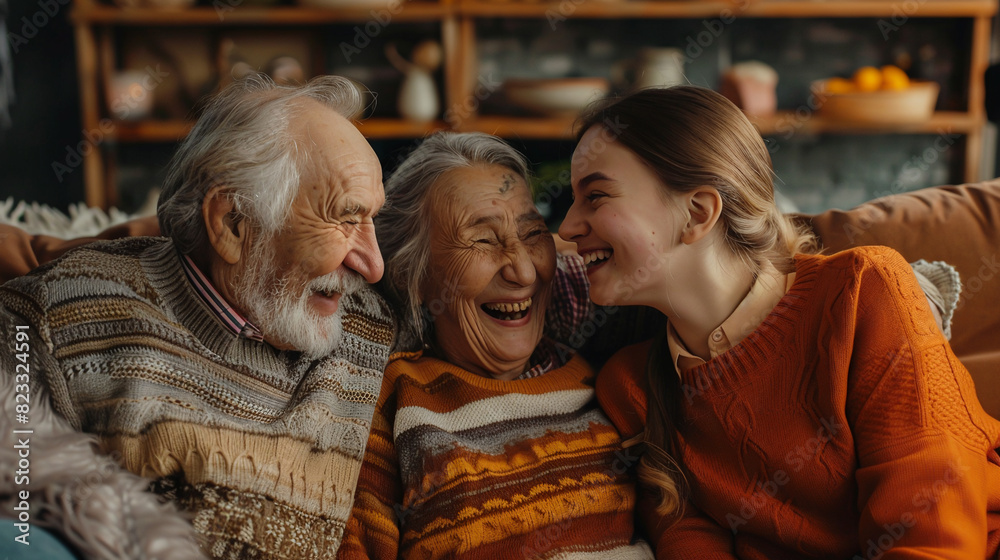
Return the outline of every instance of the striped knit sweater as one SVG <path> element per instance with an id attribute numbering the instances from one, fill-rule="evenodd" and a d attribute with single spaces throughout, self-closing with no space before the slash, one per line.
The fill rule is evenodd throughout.
<path id="1" fill-rule="evenodd" d="M 622 450 L 618 433 L 597 406 L 593 389 L 594 373 L 580 357 L 573 357 L 566 365 L 537 377 L 508 381 L 483 377 L 418 352 L 396 354 L 387 369 L 358 485 L 356 501 L 339 558 L 421 558 L 478 558 L 494 560 L 517 558 L 644 559 L 653 557 L 646 543 L 633 540 L 634 483 L 628 472 L 636 459 Z"/>
<path id="2" fill-rule="evenodd" d="M 163 238 L 133 238 L 89 245 L 0 288 L 0 323 L 10 346 L 0 358 L 9 364 L 14 355 L 15 326 L 29 325 L 32 399 L 51 398 L 55 409 L 79 430 L 94 433 L 128 470 L 154 480 L 150 486 L 193 514 L 193 522 L 210 556 L 227 559 L 332 558 L 339 547 L 350 508 L 392 335 L 388 309 L 371 289 L 344 299 L 344 335 L 340 350 L 321 360 L 308 360 L 295 352 L 281 352 L 266 344 L 239 337 L 221 324 L 194 292 L 182 270 L 173 243 Z"/>

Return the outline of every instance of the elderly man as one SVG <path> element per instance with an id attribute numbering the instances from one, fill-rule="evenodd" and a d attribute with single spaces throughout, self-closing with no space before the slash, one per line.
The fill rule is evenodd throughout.
<path id="1" fill-rule="evenodd" d="M 371 148 L 349 119 L 361 110 L 360 95 L 347 80 L 325 76 L 298 88 L 276 86 L 262 77 L 239 82 L 215 96 L 173 159 L 157 212 L 164 238 L 136 238 L 91 244 L 0 288 L 0 325 L 9 343 L 0 356 L 7 374 L 19 384 L 14 395 L 28 394 L 24 430 L 50 406 L 76 430 L 92 433 L 130 472 L 152 479 L 151 488 L 188 510 L 205 552 L 215 558 L 331 558 L 338 548 L 348 516 L 393 331 L 387 306 L 367 285 L 380 279 L 383 268 L 372 221 L 384 201 L 380 164 Z"/>

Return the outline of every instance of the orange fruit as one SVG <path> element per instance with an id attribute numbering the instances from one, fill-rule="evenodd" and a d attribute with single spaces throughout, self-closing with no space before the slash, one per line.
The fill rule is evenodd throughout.
<path id="1" fill-rule="evenodd" d="M 858 90 L 864 92 L 868 92 L 878 90 L 882 85 L 882 74 L 879 69 L 871 66 L 866 66 L 858 69 L 854 74 L 853 79 L 854 83 Z"/>
<path id="2" fill-rule="evenodd" d="M 882 83 L 881 88 L 887 90 L 900 90 L 908 88 L 910 84 L 907 74 L 899 67 L 892 65 L 886 65 L 881 68 Z"/>
<path id="3" fill-rule="evenodd" d="M 855 86 L 853 82 L 843 78 L 836 77 L 826 80 L 825 88 L 827 93 L 834 94 L 841 94 L 850 93 L 855 90 Z"/>

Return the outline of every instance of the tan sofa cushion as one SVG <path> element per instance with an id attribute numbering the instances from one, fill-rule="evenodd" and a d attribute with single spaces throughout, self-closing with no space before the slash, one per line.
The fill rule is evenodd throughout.
<path id="1" fill-rule="evenodd" d="M 98 240 L 106 240 L 129 236 L 159 236 L 159 226 L 155 216 L 131 220 L 107 229 L 93 237 L 85 237 L 65 240 L 60 238 L 42 235 L 30 235 L 20 228 L 0 223 L 0 283 L 25 274 L 38 266 L 56 258 L 71 249 Z"/>
<path id="2" fill-rule="evenodd" d="M 896 249 L 908 260 L 946 261 L 957 269 L 961 277 L 963 288 L 953 320 L 951 344 L 956 354 L 973 375 L 981 401 L 991 416 L 1000 417 L 1000 178 L 980 183 L 938 187 L 887 196 L 861 205 L 849 211 L 832 210 L 811 217 L 809 221 L 827 253 L 859 245 L 885 245 Z"/>

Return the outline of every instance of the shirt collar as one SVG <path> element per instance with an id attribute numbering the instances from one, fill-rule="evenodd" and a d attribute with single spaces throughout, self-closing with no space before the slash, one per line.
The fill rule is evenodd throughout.
<path id="1" fill-rule="evenodd" d="M 770 262 L 765 262 L 764 267 L 748 293 L 729 317 L 708 335 L 708 344 L 711 359 L 729 350 L 751 334 L 772 311 L 794 282 L 795 273 L 782 274 Z M 706 363 L 706 361 L 690 352 L 668 320 L 667 331 L 667 342 L 675 367 L 679 373 Z"/>
<path id="2" fill-rule="evenodd" d="M 209 279 L 205 276 L 188 255 L 181 255 L 181 264 L 186 276 L 201 299 L 226 327 L 239 336 L 260 342 L 264 339 L 262 332 L 254 325 L 237 312 L 216 290 Z"/>
<path id="3" fill-rule="evenodd" d="M 565 365 L 574 354 L 570 348 L 547 337 L 543 337 L 531 356 L 528 363 L 528 369 L 516 379 L 525 379 L 539 376 L 561 367 Z"/>

